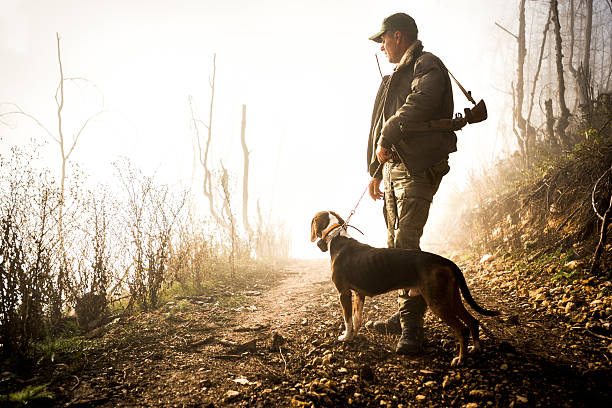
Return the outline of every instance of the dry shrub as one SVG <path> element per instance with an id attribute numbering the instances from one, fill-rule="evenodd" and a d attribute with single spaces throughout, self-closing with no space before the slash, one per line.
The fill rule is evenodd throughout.
<path id="1" fill-rule="evenodd" d="M 252 262 L 256 258 L 282 258 L 288 255 L 288 240 L 285 233 L 260 214 L 254 231 L 242 231 L 231 210 L 238 207 L 233 201 L 227 173 L 219 181 L 219 193 L 224 203 L 226 223 L 197 220 L 193 213 L 186 215 L 187 192 L 174 192 L 167 186 L 156 184 L 153 178 L 145 176 L 125 161 L 116 164 L 121 190 L 111 193 L 101 186 L 95 191 L 85 191 L 86 179 L 73 169 L 63 199 L 59 188 L 47 171 L 36 171 L 34 155 L 15 149 L 9 158 L 0 157 L 0 340 L 2 353 L 26 352 L 30 343 L 45 336 L 61 334 L 66 313 L 73 306 L 80 329 L 87 330 L 105 322 L 109 304 L 118 299 L 128 299 L 126 311 L 136 308 L 148 310 L 160 305 L 165 288 L 175 282 L 180 283 L 184 290 L 202 292 L 214 282 L 224 281 L 238 284 L 243 275 L 262 268 Z"/>
<path id="2" fill-rule="evenodd" d="M 591 205 L 591 197 L 596 182 L 610 167 L 612 160 L 612 133 L 609 121 L 597 129 L 589 128 L 574 135 L 574 140 L 581 140 L 568 151 L 554 153 L 541 146 L 533 160 L 534 165 L 526 168 L 518 155 L 502 159 L 481 174 L 471 175 L 468 187 L 457 196 L 456 202 L 463 202 L 459 217 L 453 216 L 448 225 L 455 225 L 448 240 L 453 246 L 461 248 L 469 247 L 478 251 L 513 250 L 517 249 L 545 251 L 554 247 L 566 247 L 579 242 L 591 248 L 597 241 L 598 221 Z M 607 206 L 612 189 L 611 178 L 603 178 L 594 193 L 595 204 L 601 214 Z"/>
<path id="3" fill-rule="evenodd" d="M 78 327 L 86 331 L 97 328 L 105 319 L 108 311 L 107 307 L 108 305 L 105 293 L 95 293 L 89 292 L 77 298 L 75 304 L 75 311 Z"/>
<path id="4" fill-rule="evenodd" d="M 175 243 L 172 247 L 168 267 L 171 277 L 175 282 L 179 283 L 183 292 L 194 293 L 202 293 L 204 287 L 204 283 L 210 280 L 218 266 L 222 261 L 218 255 L 219 252 L 213 241 L 213 237 L 206 231 L 211 229 L 206 227 L 204 221 L 196 219 L 192 212 L 187 217 L 186 221 L 177 227 L 176 233 L 177 235 Z"/>
<path id="5" fill-rule="evenodd" d="M 137 305 L 146 310 L 159 306 L 161 295 L 162 286 L 168 279 L 167 269 L 172 246 L 173 233 L 177 225 L 181 224 L 182 211 L 187 197 L 186 193 L 176 195 L 171 193 L 168 186 L 159 186 L 155 184 L 153 179 L 132 168 L 129 162 L 124 161 L 116 164 L 126 203 L 120 217 L 124 226 L 127 234 L 123 242 L 127 243 L 125 252 L 130 257 L 131 265 L 126 283 L 129 289 L 129 309 Z"/>
<path id="6" fill-rule="evenodd" d="M 26 164 L 33 158 L 18 149 L 13 149 L 8 159 L 0 158 L 0 235 L 0 339 L 3 353 L 8 354 L 14 352 L 25 353 L 31 341 L 42 337 L 56 313 L 61 297 L 58 288 L 59 269 L 57 265 L 56 250 L 58 243 L 53 231 L 57 224 L 58 209 L 60 204 L 60 195 L 57 187 L 48 181 L 48 174 L 44 172 L 37 172 Z"/>
<path id="7" fill-rule="evenodd" d="M 270 214 L 264 215 L 258 201 L 257 208 L 258 217 L 253 238 L 255 252 L 258 258 L 269 260 L 283 260 L 289 258 L 290 244 L 290 240 L 289 233 L 283 225 L 273 220 Z"/>

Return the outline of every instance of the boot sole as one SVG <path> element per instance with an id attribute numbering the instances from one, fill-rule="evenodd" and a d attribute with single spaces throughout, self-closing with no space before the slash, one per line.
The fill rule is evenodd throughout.
<path id="1" fill-rule="evenodd" d="M 396 348 L 396 354 L 400 355 L 419 354 L 423 352 L 423 348 L 422 346 L 420 347 L 409 347 L 411 348 L 406 347 L 400 348 Z"/>

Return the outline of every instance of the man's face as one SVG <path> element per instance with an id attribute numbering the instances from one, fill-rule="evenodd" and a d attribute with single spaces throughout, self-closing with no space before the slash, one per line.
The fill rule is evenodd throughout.
<path id="1" fill-rule="evenodd" d="M 384 52 L 388 59 L 390 63 L 399 63 L 403 54 L 406 51 L 400 47 L 401 39 L 401 33 L 392 31 L 386 31 L 381 38 L 382 40 L 380 49 Z"/>

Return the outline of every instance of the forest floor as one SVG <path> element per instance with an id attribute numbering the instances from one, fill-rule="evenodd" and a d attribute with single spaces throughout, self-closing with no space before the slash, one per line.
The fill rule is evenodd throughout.
<path id="1" fill-rule="evenodd" d="M 247 406 L 252 407 L 382 407 L 573 407 L 606 406 L 612 399 L 612 339 L 610 333 L 612 290 L 610 282 L 593 278 L 564 283 L 552 283 L 545 273 L 531 274 L 528 267 L 519 269 L 510 258 L 479 260 L 459 262 L 475 300 L 485 307 L 502 311 L 501 317 L 477 316 L 487 331 L 482 333 L 484 349 L 479 355 L 470 356 L 462 368 L 449 365 L 455 353 L 454 338 L 449 328 L 429 312 L 426 316 L 426 348 L 422 355 L 399 356 L 394 353 L 397 335 L 381 335 L 364 327 L 355 340 L 345 345 L 337 340 L 342 331 L 342 318 L 337 293 L 330 280 L 329 260 L 290 261 L 279 274 L 240 293 L 221 288 L 209 296 L 178 298 L 155 311 L 117 319 L 85 339 L 77 358 L 54 356 L 53 363 L 41 366 L 24 384 L 44 384 L 56 396 L 46 405 L 78 407 L 100 406 L 199 407 Z M 366 299 L 366 320 L 385 318 L 396 310 L 396 293 Z M 5 372 L 0 382 L 14 380 L 14 374 Z"/>

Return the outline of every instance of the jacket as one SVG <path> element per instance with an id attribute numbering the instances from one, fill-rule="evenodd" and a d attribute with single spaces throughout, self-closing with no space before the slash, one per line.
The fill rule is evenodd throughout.
<path id="1" fill-rule="evenodd" d="M 425 122 L 430 120 L 452 118 L 454 109 L 452 89 L 448 72 L 439 58 L 428 52 L 424 52 L 421 42 L 417 40 L 407 50 L 391 75 L 383 78 L 374 103 L 367 154 L 368 171 L 372 177 L 379 165 L 375 152 L 378 144 L 389 149 L 393 146 L 409 172 L 422 171 L 432 166 L 456 150 L 456 134 L 452 131 L 440 131 L 414 132 L 402 131 L 402 124 L 412 122 Z"/>

